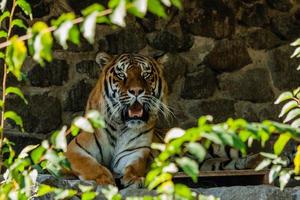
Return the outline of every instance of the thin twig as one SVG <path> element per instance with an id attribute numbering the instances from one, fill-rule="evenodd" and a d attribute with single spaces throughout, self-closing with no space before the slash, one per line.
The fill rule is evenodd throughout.
<path id="1" fill-rule="evenodd" d="M 0 131 L 0 151 L 1 159 L 3 159 L 2 156 L 3 137 L 4 129 L 5 118 L 4 117 L 5 112 L 6 94 L 6 89 L 7 73 L 7 66 L 6 61 L 3 66 L 3 71 L 2 90 L 2 108 L 1 112 Z M 12 30 L 12 22 L 16 6 L 16 0 L 13 0 L 13 3 L 10 16 L 9 15 L 9 20 L 7 37 L 6 41 L 10 41 L 9 40 Z M 1 173 L 2 164 L 0 166 L 0 171 Z M 3 163 L 2 160 L 1 161 L 1 163 Z"/>
<path id="2" fill-rule="evenodd" d="M 98 17 L 104 16 L 108 15 L 112 13 L 112 9 L 107 9 L 105 10 L 100 12 L 97 16 Z M 18 40 L 25 41 L 33 37 L 34 36 L 30 33 L 27 34 L 19 37 Z M 0 44 L 0 49 L 1 49 L 5 48 L 11 44 L 11 42 L 9 39 L 8 41 L 1 43 Z M 73 20 L 72 19 L 73 24 L 78 24 L 84 21 L 84 18 L 82 17 L 78 17 L 80 18 L 77 18 Z M 57 27 L 56 26 L 52 26 L 42 31 L 45 33 L 48 32 L 52 32 L 56 30 Z"/>

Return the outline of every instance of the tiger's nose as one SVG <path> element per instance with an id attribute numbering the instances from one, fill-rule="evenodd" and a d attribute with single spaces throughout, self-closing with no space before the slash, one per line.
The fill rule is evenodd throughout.
<path id="1" fill-rule="evenodd" d="M 128 89 L 128 91 L 129 93 L 134 95 L 137 96 L 138 96 L 144 92 L 144 89 L 140 87 L 132 87 Z"/>

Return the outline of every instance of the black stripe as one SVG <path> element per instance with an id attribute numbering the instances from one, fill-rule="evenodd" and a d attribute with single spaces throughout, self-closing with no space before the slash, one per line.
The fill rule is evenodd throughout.
<path id="1" fill-rule="evenodd" d="M 106 128 L 105 129 L 105 130 L 109 138 L 108 139 L 111 145 L 114 146 L 116 141 L 116 137 L 112 135 L 110 131 Z"/>
<path id="2" fill-rule="evenodd" d="M 160 141 L 164 143 L 164 140 L 162 136 L 156 131 L 154 131 L 154 133 Z"/>
<path id="3" fill-rule="evenodd" d="M 111 125 L 111 124 L 106 121 L 106 123 L 112 131 L 117 131 L 117 129 Z"/>
<path id="4" fill-rule="evenodd" d="M 118 158 L 118 159 L 113 166 L 114 169 L 119 163 L 121 159 L 128 155 L 132 153 L 132 151 L 138 150 L 139 149 L 146 148 L 151 150 L 152 149 L 148 146 L 139 146 L 141 147 L 130 148 L 132 149 L 127 149 L 123 151 L 118 154 L 119 155 L 125 152 L 130 151 L 129 153 L 122 156 Z"/>
<path id="5" fill-rule="evenodd" d="M 101 158 L 101 162 L 103 162 L 103 155 L 102 148 L 97 138 L 95 133 L 93 133 L 95 141 L 100 153 Z"/>
<path id="6" fill-rule="evenodd" d="M 135 137 L 131 138 L 128 142 L 129 143 L 138 138 L 152 130 L 153 130 L 154 127 L 153 127 L 149 129 L 140 133 Z"/>
<path id="7" fill-rule="evenodd" d="M 108 84 L 106 80 L 104 82 L 105 93 L 108 98 L 109 98 L 109 93 Z"/>
<path id="8" fill-rule="evenodd" d="M 75 142 L 77 146 L 78 146 L 88 154 L 91 156 L 93 155 L 86 149 L 78 142 L 77 138 L 75 138 Z"/>
<path id="9" fill-rule="evenodd" d="M 162 87 L 162 81 L 160 77 L 159 79 L 158 88 L 158 92 L 160 98 Z"/>

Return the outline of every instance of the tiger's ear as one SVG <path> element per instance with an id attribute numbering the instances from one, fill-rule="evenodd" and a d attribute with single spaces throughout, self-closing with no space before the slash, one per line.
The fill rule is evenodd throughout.
<path id="1" fill-rule="evenodd" d="M 102 68 L 110 62 L 113 58 L 113 56 L 111 56 L 108 54 L 104 52 L 98 52 L 95 59 L 96 63 L 98 64 L 100 68 Z"/>

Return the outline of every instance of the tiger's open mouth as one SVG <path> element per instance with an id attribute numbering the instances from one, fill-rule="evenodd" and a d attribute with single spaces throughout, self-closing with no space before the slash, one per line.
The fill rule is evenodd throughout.
<path id="1" fill-rule="evenodd" d="M 123 115 L 123 119 L 124 121 L 139 120 L 146 122 L 147 121 L 149 117 L 148 111 L 149 110 L 145 109 L 144 105 L 143 105 L 136 101 L 134 104 L 128 107 L 124 110 Z"/>

